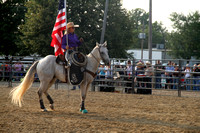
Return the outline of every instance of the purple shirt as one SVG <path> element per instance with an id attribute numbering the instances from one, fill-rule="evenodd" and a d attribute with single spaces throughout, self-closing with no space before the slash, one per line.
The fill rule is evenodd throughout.
<path id="1" fill-rule="evenodd" d="M 68 36 L 68 43 L 69 47 L 77 47 L 81 45 L 82 44 L 78 38 L 78 36 L 77 35 L 73 33 L 74 34 L 69 33 Z M 65 49 L 66 49 L 66 35 L 64 35 L 62 39 L 62 48 Z"/>

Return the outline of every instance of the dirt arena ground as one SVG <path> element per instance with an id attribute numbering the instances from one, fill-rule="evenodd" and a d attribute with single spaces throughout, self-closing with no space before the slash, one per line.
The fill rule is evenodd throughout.
<path id="1" fill-rule="evenodd" d="M 0 87 L 0 132 L 6 133 L 25 132 L 35 133 L 44 132 L 82 132 L 113 132 L 111 133 L 120 132 L 191 132 L 200 132 L 200 97 L 186 97 L 168 96 L 146 95 L 127 94 L 115 93 L 92 92 L 88 92 L 86 103 L 86 107 L 90 113 L 86 114 L 79 113 L 80 97 L 79 90 L 73 91 L 69 91 L 70 96 L 68 98 L 68 91 L 63 89 L 55 90 L 50 88 L 49 92 L 55 103 L 55 111 L 50 111 L 46 98 L 43 99 L 49 112 L 40 112 L 36 86 L 31 88 L 30 88 L 25 95 L 24 100 L 24 104 L 21 108 L 11 104 L 9 98 L 8 98 L 11 88 L 4 87 Z"/>

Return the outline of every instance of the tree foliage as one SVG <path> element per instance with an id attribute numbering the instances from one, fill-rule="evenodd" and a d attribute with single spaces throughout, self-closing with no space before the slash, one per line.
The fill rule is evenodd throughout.
<path id="1" fill-rule="evenodd" d="M 36 53 L 40 55 L 44 56 L 48 54 L 53 54 L 53 48 L 50 47 L 52 29 L 56 19 L 57 11 L 56 13 L 58 2 L 50 0 L 46 1 L 32 0 L 25 3 L 28 10 L 26 14 L 25 20 L 25 24 L 20 27 L 23 34 L 22 39 L 26 52 L 28 49 L 29 53 Z M 103 18 L 105 5 L 105 1 L 99 0 L 92 1 L 84 0 L 75 1 L 73 0 L 67 0 L 67 14 L 68 22 L 72 21 L 76 24 L 80 25 L 80 27 L 76 29 L 76 33 L 79 37 L 83 37 L 85 41 L 84 45 L 80 48 L 84 53 L 89 53 L 100 39 L 103 22 Z M 131 31 L 129 27 L 130 23 L 129 22 L 129 18 L 127 12 L 121 7 L 120 0 L 109 0 L 109 7 L 108 11 L 106 32 L 105 36 L 105 40 L 108 41 L 108 47 L 111 57 L 126 57 L 126 51 L 131 42 Z M 116 49 L 117 46 L 121 49 Z"/>
<path id="2" fill-rule="evenodd" d="M 149 12 L 148 14 L 145 10 L 138 8 L 135 9 L 130 11 L 129 13 L 130 19 L 130 23 L 132 31 L 132 36 L 133 44 L 129 46 L 131 47 L 129 48 L 141 48 L 141 41 L 138 37 L 139 33 L 143 33 L 143 29 L 144 27 L 144 32 L 146 35 L 146 39 L 144 40 L 144 44 L 143 48 L 148 48 L 148 36 L 149 18 Z M 152 25 L 152 44 L 154 48 L 156 44 L 165 44 L 165 37 L 164 37 L 167 32 L 166 28 L 163 27 L 162 23 L 158 23 L 156 20 Z"/>
<path id="3" fill-rule="evenodd" d="M 0 38 L 1 42 L 0 49 L 0 55 L 4 54 L 5 55 L 16 55 L 19 50 L 17 46 L 17 41 L 18 43 L 20 33 L 19 30 L 19 25 L 23 23 L 24 21 L 24 15 L 26 11 L 26 9 L 24 6 L 25 0 L 7 0 L 3 2 L 2 0 L 0 2 L 0 28 L 1 26 L 0 31 L 1 35 Z"/>
<path id="4" fill-rule="evenodd" d="M 43 1 L 37 0 L 30 0 L 32 1 L 28 1 L 25 6 L 28 8 L 27 12 L 25 16 L 25 24 L 24 24 L 20 26 L 21 32 L 24 34 L 21 36 L 21 40 L 22 42 L 18 45 L 21 45 L 21 52 L 22 54 L 26 52 L 30 53 L 28 54 L 33 54 L 35 53 L 42 56 L 45 56 L 51 53 L 53 53 L 53 49 L 54 48 L 50 47 L 51 39 L 51 35 L 57 13 L 58 12 L 56 12 L 58 8 L 54 5 L 58 5 L 58 3 L 57 1 L 47 0 Z"/>
<path id="5" fill-rule="evenodd" d="M 9 55 L 24 55 L 37 54 L 41 56 L 45 56 L 49 54 L 54 54 L 54 48 L 50 46 L 51 40 L 52 40 L 51 35 L 58 11 L 58 0 L 16 0 L 18 1 L 11 0 L 1 1 L 0 9 L 1 13 L 0 24 L 1 37 L 0 35 L 1 43 L 0 47 L 1 49 L 0 54 Z M 108 43 L 108 46 L 110 57 L 121 58 L 125 58 L 128 56 L 126 50 L 133 48 L 141 48 L 141 41 L 138 37 L 139 33 L 143 33 L 143 21 L 144 23 L 144 33 L 146 33 L 146 38 L 144 41 L 144 48 L 148 48 L 148 32 L 149 14 L 142 9 L 138 8 L 131 11 L 128 11 L 122 8 L 121 0 L 109 0 L 105 39 Z M 184 58 L 189 59 L 193 56 L 199 58 L 200 44 L 200 16 L 199 12 L 195 12 L 186 16 L 182 14 L 173 13 L 171 16 L 171 20 L 174 24 L 173 25 L 174 30 L 170 33 L 163 27 L 162 23 L 156 22 L 152 23 L 152 42 L 154 46 L 157 44 L 163 44 L 167 43 L 167 48 L 171 50 L 171 54 L 178 58 Z M 105 5 L 105 0 L 67 0 L 67 13 L 68 21 L 72 21 L 81 26 L 75 30 L 76 34 L 80 37 L 83 37 L 85 41 L 84 45 L 81 46 L 80 50 L 85 53 L 89 53 L 100 39 L 103 24 L 103 20 Z"/>
<path id="6" fill-rule="evenodd" d="M 86 49 L 87 52 L 87 53 L 92 50 L 92 49 L 96 44 L 96 42 L 99 42 L 103 25 L 103 18 L 105 6 L 105 1 L 99 0 L 93 1 L 89 1 L 85 0 L 79 1 L 68 0 L 68 7 L 70 10 L 68 14 L 69 21 L 72 21 L 80 25 L 76 32 L 79 36 L 83 37 L 85 41 L 85 45 L 81 47 L 83 48 L 81 49 Z M 121 7 L 120 0 L 110 0 L 109 2 L 107 18 L 107 24 L 106 28 L 105 41 L 108 41 L 108 45 L 109 53 L 111 57 L 126 57 L 126 51 L 129 46 L 131 42 L 131 34 L 129 19 L 127 12 Z M 87 50 L 85 47 L 90 48 L 88 49 Z"/>
<path id="7" fill-rule="evenodd" d="M 175 13 L 171 14 L 171 18 L 170 18 L 173 23 L 174 32 L 173 30 L 171 34 L 169 34 L 169 39 L 168 48 L 172 49 L 171 50 L 171 54 L 178 58 L 190 59 L 192 56 L 198 58 L 200 58 L 200 13 L 196 11 L 197 12 L 191 13 L 188 15 L 179 14 Z"/>

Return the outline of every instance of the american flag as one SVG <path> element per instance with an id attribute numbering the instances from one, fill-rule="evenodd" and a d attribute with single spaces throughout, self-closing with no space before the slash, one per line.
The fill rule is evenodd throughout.
<path id="1" fill-rule="evenodd" d="M 59 3 L 59 5 L 58 12 L 59 10 L 56 20 L 53 30 L 51 37 L 52 35 L 52 39 L 51 46 L 54 47 L 55 52 L 55 56 L 59 56 L 57 55 L 61 54 L 63 55 L 63 51 L 64 51 L 61 47 L 63 34 L 63 30 L 67 29 L 66 28 L 66 15 L 65 17 L 66 10 L 64 4 L 64 0 L 60 0 Z"/>

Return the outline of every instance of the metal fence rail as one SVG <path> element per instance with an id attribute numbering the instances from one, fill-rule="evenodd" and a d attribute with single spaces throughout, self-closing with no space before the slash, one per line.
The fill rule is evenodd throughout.
<path id="1" fill-rule="evenodd" d="M 111 67 L 109 68 L 100 66 L 97 77 L 94 81 L 93 86 L 93 90 L 98 89 L 96 90 L 103 91 L 116 91 L 116 89 L 126 93 L 134 93 L 151 94 L 152 90 L 162 90 L 177 91 L 179 96 L 181 96 L 181 91 L 200 91 L 200 65 L 200 60 L 161 60 L 159 65 L 155 60 L 144 60 L 142 61 L 133 59 L 129 60 L 125 59 L 111 59 Z M 105 71 L 105 75 L 100 72 Z M 106 71 L 110 71 L 108 76 Z M 198 72 L 194 69 L 199 69 Z M 168 64 L 172 62 L 174 64 Z M 185 76 L 189 74 L 189 77 Z M 109 76 L 109 79 L 105 78 Z M 193 66 L 196 64 L 197 67 Z M 149 75 L 147 74 L 152 73 Z"/>
<path id="2" fill-rule="evenodd" d="M 111 67 L 100 66 L 104 64 L 101 64 L 99 67 L 97 76 L 92 84 L 92 91 L 99 90 L 97 91 L 102 91 L 130 93 L 142 93 L 151 94 L 151 90 L 158 90 L 177 91 L 179 97 L 182 91 L 200 91 L 200 60 L 161 60 L 159 65 L 156 62 L 156 60 L 143 60 L 143 61 L 132 59 L 117 59 L 113 58 L 111 61 Z M 8 86 L 11 87 L 13 82 L 20 82 L 23 78 L 25 76 L 26 72 L 35 60 L 41 59 L 41 57 L 27 57 L 11 56 L 9 57 L 0 57 L 0 81 L 8 82 Z M 147 63 L 151 63 L 149 66 L 154 69 L 147 70 Z M 175 63 L 170 66 L 166 64 L 170 61 Z M 167 70 L 168 66 L 174 68 L 174 70 Z M 55 88 L 58 88 L 59 80 L 55 84 Z M 39 81 L 36 73 L 35 78 L 35 82 Z M 20 69 L 15 66 L 20 63 L 21 65 Z M 185 71 L 186 66 L 190 71 L 189 72 Z M 199 67 L 195 67 L 194 64 L 199 65 Z M 186 77 L 186 73 L 190 75 L 189 77 Z M 152 75 L 148 76 L 149 73 L 152 73 Z M 199 71 L 194 70 L 199 68 Z M 190 64 L 187 67 L 186 64 Z M 100 71 L 104 71 L 104 75 L 102 72 Z M 138 69 L 140 67 L 143 69 Z"/>

